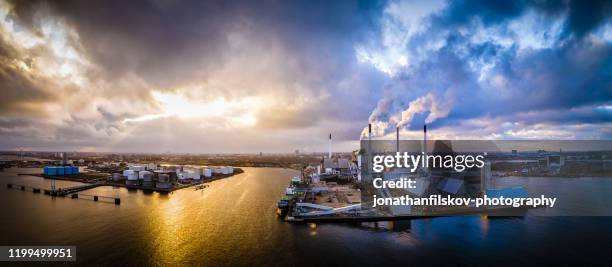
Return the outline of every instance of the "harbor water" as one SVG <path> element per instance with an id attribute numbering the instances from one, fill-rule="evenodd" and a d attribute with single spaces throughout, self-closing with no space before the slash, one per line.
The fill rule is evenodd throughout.
<path id="1" fill-rule="evenodd" d="M 612 237 L 612 217 L 558 217 L 536 216 L 488 219 L 480 216 L 463 216 L 399 222 L 351 224 L 292 224 L 283 222 L 276 217 L 276 203 L 283 194 L 291 177 L 298 173 L 293 170 L 270 168 L 245 168 L 245 173 L 212 182 L 203 190 L 185 189 L 168 194 L 146 193 L 139 190 L 131 191 L 124 188 L 99 187 L 81 193 L 121 198 L 121 205 L 99 202 L 84 199 L 58 198 L 5 187 L 9 183 L 49 188 L 51 181 L 31 176 L 18 176 L 17 173 L 35 173 L 41 170 L 11 168 L 0 172 L 0 245 L 77 245 L 77 262 L 71 264 L 124 266 L 153 265 L 253 266 L 308 266 L 351 265 L 355 266 L 376 265 L 485 265 L 494 264 L 511 266 L 522 265 L 580 265 L 601 264 L 612 260 L 609 248 Z M 514 178 L 507 181 L 535 183 L 536 188 L 554 188 L 560 192 L 575 191 L 571 182 L 557 178 L 540 178 L 536 181 L 524 178 Z M 590 178 L 592 186 L 612 188 L 612 179 Z M 57 181 L 56 187 L 67 187 L 80 183 Z M 612 196 L 602 196 L 597 202 L 612 203 Z M 581 190 L 586 195 L 590 190 Z"/>

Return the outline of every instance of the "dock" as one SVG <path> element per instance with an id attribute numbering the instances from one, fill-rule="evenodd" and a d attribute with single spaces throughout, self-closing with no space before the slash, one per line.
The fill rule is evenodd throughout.
<path id="1" fill-rule="evenodd" d="M 97 187 L 105 185 L 105 183 L 101 182 L 97 182 L 97 183 L 81 185 L 76 186 L 67 188 L 53 189 L 48 189 L 44 190 L 44 191 L 46 195 L 59 196 L 64 196 L 77 193 L 81 191 L 92 189 Z"/>
<path id="2" fill-rule="evenodd" d="M 97 182 L 99 183 L 80 185 L 76 186 L 67 188 L 53 189 L 45 189 L 24 185 L 14 184 L 10 183 L 6 185 L 8 189 L 18 189 L 22 191 L 30 191 L 34 193 L 41 193 L 41 190 L 46 195 L 54 197 L 65 197 L 70 195 L 72 199 L 79 199 L 79 196 L 83 196 L 90 197 L 92 201 L 109 200 L 116 205 L 120 205 L 121 201 L 120 198 L 99 195 L 81 194 L 77 193 L 79 192 L 87 190 L 101 186 L 105 186 L 106 184 L 102 182 Z"/>
<path id="3" fill-rule="evenodd" d="M 307 223 L 345 223 L 368 222 L 393 221 L 413 220 L 422 219 L 428 219 L 455 216 L 477 215 L 508 217 L 523 217 L 529 209 L 534 209 L 531 207 L 497 207 L 493 208 L 483 207 L 479 208 L 459 209 L 454 211 L 436 212 L 425 214 L 403 215 L 335 215 L 313 216 L 287 216 L 284 220 L 288 222 Z"/>

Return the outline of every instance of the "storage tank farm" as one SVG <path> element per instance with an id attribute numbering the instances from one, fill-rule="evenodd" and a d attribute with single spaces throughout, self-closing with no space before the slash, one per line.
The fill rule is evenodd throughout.
<path id="1" fill-rule="evenodd" d="M 182 171 L 177 171 L 177 175 L 179 182 L 184 183 L 188 183 L 192 181 L 199 181 L 201 180 L 202 172 L 202 167 L 192 166 L 185 166 L 181 167 Z"/>
<path id="2" fill-rule="evenodd" d="M 150 187 L 154 187 L 156 178 L 158 174 L 156 173 L 157 169 L 157 165 L 153 163 L 150 163 L 146 165 L 132 165 L 128 167 L 128 170 L 123 171 L 123 177 L 125 177 L 127 185 L 140 185 Z M 113 180 L 118 181 L 115 179 L 115 175 L 113 175 Z"/>
<path id="3" fill-rule="evenodd" d="M 234 173 L 234 168 L 231 166 L 192 166 L 188 165 L 160 166 L 150 163 L 151 164 L 134 165 L 130 165 L 127 170 L 124 170 L 122 174 L 117 173 L 112 176 L 113 181 L 125 180 L 126 185 L 139 185 L 147 187 L 152 187 L 163 189 L 168 189 L 173 188 L 176 183 L 188 184 L 195 182 L 200 182 L 204 179 L 209 179 L 215 176 L 222 175 L 230 175 Z"/>

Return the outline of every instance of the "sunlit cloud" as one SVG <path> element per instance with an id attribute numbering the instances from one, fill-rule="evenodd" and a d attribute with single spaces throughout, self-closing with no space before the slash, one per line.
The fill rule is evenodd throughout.
<path id="1" fill-rule="evenodd" d="M 155 102 L 161 109 L 160 113 L 152 114 L 147 114 L 133 118 L 125 118 L 122 123 L 150 121 L 163 118 L 174 117 L 181 119 L 201 119 L 224 118 L 241 126 L 252 126 L 256 124 L 255 114 L 260 109 L 262 102 L 260 98 L 256 97 L 247 97 L 237 100 L 228 100 L 221 98 L 206 102 L 195 99 L 191 99 L 184 95 L 168 92 L 152 91 L 151 93 Z"/>
<path id="2" fill-rule="evenodd" d="M 474 1 L 396 1 L 357 3 L 349 1 L 331 1 L 317 4 L 306 1 L 278 2 L 273 9 L 265 3 L 231 2 L 220 5 L 214 1 L 191 2 L 173 1 L 163 4 L 145 0 L 128 5 L 121 1 L 0 1 L 0 81 L 2 85 L 0 103 L 0 149 L 58 150 L 149 152 L 204 152 L 315 151 L 327 149 L 327 135 L 332 132 L 336 149 L 348 151 L 357 147 L 359 138 L 367 135 L 367 122 L 372 123 L 375 138 L 393 138 L 396 126 L 404 138 L 421 138 L 422 124 L 428 123 L 433 138 L 612 138 L 612 132 L 606 129 L 612 119 L 609 69 L 612 46 L 612 23 L 609 17 L 586 18 L 571 12 L 579 2 L 564 1 L 541 5 L 537 3 Z M 588 8 L 605 10 L 606 1 Z"/>

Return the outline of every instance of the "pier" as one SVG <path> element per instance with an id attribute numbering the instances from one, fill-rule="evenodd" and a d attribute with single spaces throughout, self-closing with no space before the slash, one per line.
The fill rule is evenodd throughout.
<path id="1" fill-rule="evenodd" d="M 39 193 L 44 192 L 45 195 L 49 195 L 53 197 L 64 197 L 70 195 L 72 199 L 79 199 L 81 195 L 87 197 L 82 199 L 90 199 L 94 201 L 109 202 L 119 205 L 121 204 L 121 199 L 114 197 L 97 195 L 85 194 L 79 194 L 79 192 L 95 188 L 99 186 L 104 186 L 108 184 L 101 182 L 96 182 L 98 183 L 81 185 L 67 188 L 53 189 L 43 189 L 26 185 L 14 184 L 10 183 L 6 185 L 8 189 L 17 189 L 23 191 L 30 191 L 34 193 Z"/>
<path id="2" fill-rule="evenodd" d="M 453 216 L 480 215 L 491 217 L 521 217 L 525 216 L 526 212 L 531 209 L 537 209 L 532 207 L 497 207 L 493 208 L 487 207 L 482 208 L 476 208 L 462 209 L 453 211 L 435 212 L 430 212 L 426 214 L 402 215 L 349 215 L 327 214 L 320 216 L 305 216 L 301 215 L 293 216 L 287 216 L 284 220 L 288 222 L 311 223 L 346 223 L 369 222 L 392 221 L 417 220 L 422 219 L 428 219 Z"/>
<path id="3" fill-rule="evenodd" d="M 24 191 L 30 191 L 34 193 L 40 193 L 42 189 L 26 185 L 8 184 L 7 183 L 7 188 L 12 189 L 10 188 L 15 188 Z"/>
<path id="4" fill-rule="evenodd" d="M 53 189 L 45 190 L 45 194 L 55 196 L 64 196 L 86 190 L 105 185 L 105 183 L 103 183 L 97 182 L 97 183 L 81 185 L 67 188 Z"/>

